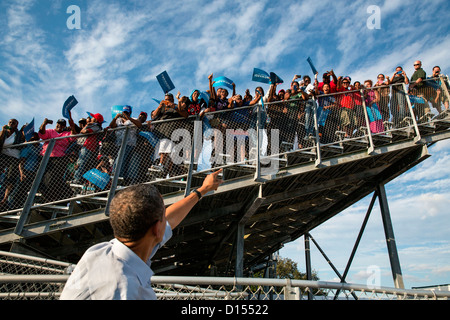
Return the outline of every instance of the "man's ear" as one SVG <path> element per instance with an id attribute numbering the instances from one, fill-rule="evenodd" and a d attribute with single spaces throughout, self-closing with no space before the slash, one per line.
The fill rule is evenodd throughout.
<path id="1" fill-rule="evenodd" d="M 161 224 L 165 222 L 163 220 L 159 221 L 158 221 L 152 225 L 149 231 L 154 236 L 158 239 L 162 238 L 164 234 L 165 230 L 165 228 L 163 228 L 162 229 Z"/>
<path id="2" fill-rule="evenodd" d="M 158 225 L 159 221 L 157 222 L 153 224 L 152 224 L 148 232 L 152 234 L 151 235 L 156 237 L 158 234 Z"/>

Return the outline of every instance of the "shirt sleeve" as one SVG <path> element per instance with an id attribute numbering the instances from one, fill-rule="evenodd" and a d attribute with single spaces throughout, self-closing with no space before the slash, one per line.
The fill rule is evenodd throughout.
<path id="1" fill-rule="evenodd" d="M 52 129 L 46 129 L 44 133 L 45 134 L 41 134 L 38 130 L 38 134 L 40 138 L 40 139 L 45 140 L 51 138 L 51 130 L 54 130 Z"/>
<path id="2" fill-rule="evenodd" d="M 417 78 L 421 78 L 423 80 L 427 79 L 426 78 L 426 74 L 424 70 L 419 70 L 417 77 Z"/>

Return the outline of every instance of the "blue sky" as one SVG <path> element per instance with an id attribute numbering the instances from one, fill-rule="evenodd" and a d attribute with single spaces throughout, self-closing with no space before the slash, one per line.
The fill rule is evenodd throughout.
<path id="1" fill-rule="evenodd" d="M 445 0 L 421 1 L 315 1 L 139 1 L 98 1 L 2 0 L 0 7 L 0 124 L 6 124 L 9 118 L 17 118 L 21 125 L 34 119 L 37 126 L 46 118 L 61 119 L 61 107 L 67 97 L 74 94 L 79 103 L 73 111 L 74 119 L 84 116 L 86 111 L 103 113 L 106 121 L 111 121 L 110 106 L 127 103 L 134 107 L 134 115 L 140 111 L 151 111 L 157 106 L 151 98 L 162 99 L 163 93 L 156 80 L 156 75 L 166 70 L 176 86 L 176 90 L 187 96 L 195 88 L 207 90 L 207 75 L 226 76 L 236 83 L 238 93 L 243 94 L 248 87 L 252 91 L 258 85 L 251 81 L 253 67 L 275 72 L 288 84 L 294 74 L 313 75 L 306 60 L 310 55 L 320 73 L 333 68 L 338 75 L 349 75 L 354 80 L 376 79 L 378 72 L 392 75 L 397 65 L 402 65 L 408 75 L 412 74 L 414 60 L 422 60 L 425 71 L 430 74 L 433 66 L 440 65 L 443 73 L 450 73 L 450 39 L 449 2 Z M 406 287 L 450 283 L 450 255 L 449 220 L 446 216 L 450 202 L 448 161 L 450 157 L 450 143 L 442 141 L 430 149 L 431 159 L 386 186 Z M 311 233 L 342 273 L 367 208 L 369 199 L 358 203 Z M 382 272 L 382 285 L 393 286 L 379 212 L 375 206 L 368 228 L 348 278 L 351 282 L 366 283 L 368 265 L 378 265 Z M 286 246 L 281 253 L 299 262 L 300 267 L 304 266 L 303 238 Z M 313 264 L 322 280 L 331 280 L 335 276 L 322 257 L 313 252 Z M 71 15 L 66 12 L 70 4 L 80 7 L 81 29 L 69 29 L 65 23 Z M 380 29 L 368 29 L 367 22 L 372 13 L 366 10 L 372 5 L 378 6 L 381 20 Z"/>

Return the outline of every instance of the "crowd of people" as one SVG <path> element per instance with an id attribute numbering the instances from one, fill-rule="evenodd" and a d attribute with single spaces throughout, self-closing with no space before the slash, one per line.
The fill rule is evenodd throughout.
<path id="1" fill-rule="evenodd" d="M 208 88 L 204 91 L 195 88 L 189 96 L 182 96 L 180 92 L 174 97 L 169 91 L 155 110 L 149 114 L 142 110 L 137 117 L 132 117 L 132 107 L 124 106 L 106 127 L 103 115 L 99 113 L 90 113 L 76 124 L 69 112 L 69 119 L 59 119 L 53 129 L 47 127 L 54 123 L 46 118 L 35 133 L 25 139 L 24 126 L 19 130 L 19 120 L 12 119 L 2 127 L 0 134 L 0 211 L 22 207 L 47 148 L 52 148 L 39 190 L 46 201 L 53 201 L 73 196 L 73 186 L 86 185 L 85 173 L 94 168 L 109 174 L 118 173 L 126 186 L 145 181 L 149 168 L 173 175 L 178 166 L 171 159 L 174 143 L 171 138 L 172 133 L 178 126 L 193 131 L 192 118 L 203 119 L 203 130 L 211 128 L 224 133 L 229 128 L 242 129 L 244 139 L 250 140 L 255 139 L 247 130 L 257 127 L 257 106 L 264 106 L 260 121 L 265 129 L 279 129 L 280 141 L 293 145 L 296 136 L 299 148 L 310 143 L 317 133 L 324 142 L 333 141 L 336 130 L 342 132 L 345 137 L 350 137 L 366 122 L 365 113 L 369 118 L 371 132 L 380 132 L 384 130 L 384 123 L 393 122 L 396 126 L 409 114 L 407 95 L 422 98 L 414 101 L 414 113 L 418 121 L 422 121 L 433 107 L 440 113 L 449 107 L 448 96 L 443 87 L 440 66 L 434 66 L 428 79 L 420 60 L 414 64 L 415 71 L 409 78 L 401 66 L 397 67 L 392 77 L 380 73 L 376 80 L 354 81 L 348 76 L 336 76 L 333 70 L 325 72 L 320 82 L 316 73 L 314 77 L 295 75 L 287 89 L 278 89 L 281 84 L 271 83 L 267 94 L 261 86 L 256 87 L 253 96 L 248 88 L 243 95 L 237 94 L 234 82 L 231 95 L 227 88 L 214 86 L 213 74 L 208 76 Z M 116 168 L 117 159 L 122 142 L 124 142 L 123 162 L 120 168 Z M 41 143 L 22 144 L 26 142 L 42 141 Z M 216 112 L 230 109 L 233 112 Z M 160 120 L 179 119 L 176 121 L 162 121 Z M 315 132 L 315 120 L 319 130 Z M 126 126 L 129 130 L 119 130 Z M 367 113 L 362 109 L 365 104 Z M 190 156 L 188 150 L 184 156 Z"/>

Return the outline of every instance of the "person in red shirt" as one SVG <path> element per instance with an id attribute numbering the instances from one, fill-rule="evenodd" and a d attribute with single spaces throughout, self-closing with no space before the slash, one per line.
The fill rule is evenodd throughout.
<path id="1" fill-rule="evenodd" d="M 354 87 L 350 86 L 351 80 L 350 76 L 343 77 L 345 78 L 339 77 L 338 83 L 336 91 L 339 93 L 336 97 L 337 102 L 341 109 L 341 129 L 346 132 L 346 137 L 351 137 L 358 123 L 358 120 L 354 110 L 355 106 L 355 96 Z"/>
<path id="2" fill-rule="evenodd" d="M 318 84 L 318 87 L 319 91 L 324 91 L 323 88 L 324 84 L 329 84 L 330 89 L 330 93 L 334 93 L 336 92 L 338 80 L 332 69 L 331 71 L 327 71 L 327 72 L 323 74 L 323 81 Z M 330 75 L 333 79 L 331 82 L 330 79 Z"/>

